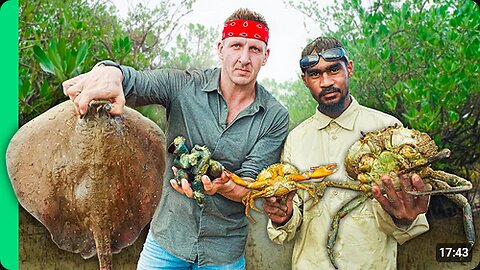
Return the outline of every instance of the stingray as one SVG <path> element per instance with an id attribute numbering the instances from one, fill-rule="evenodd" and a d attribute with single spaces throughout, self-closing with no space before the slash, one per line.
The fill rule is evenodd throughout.
<path id="1" fill-rule="evenodd" d="M 92 257 L 97 253 L 100 269 L 112 269 L 112 253 L 118 253 L 121 249 L 134 243 L 145 226 L 149 223 L 160 198 L 165 167 L 165 136 L 161 129 L 153 122 L 127 106 L 121 116 L 111 116 L 108 112 L 110 104 L 98 101 L 91 104 L 85 116 L 76 115 L 72 101 L 66 101 L 52 108 L 21 127 L 10 141 L 6 155 L 8 174 L 19 203 L 49 230 L 53 240 L 60 249 L 79 254 L 85 259 Z"/>

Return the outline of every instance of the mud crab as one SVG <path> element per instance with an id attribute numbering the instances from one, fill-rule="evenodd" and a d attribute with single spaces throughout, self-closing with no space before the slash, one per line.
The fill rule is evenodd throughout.
<path id="1" fill-rule="evenodd" d="M 313 167 L 311 171 L 300 173 L 298 169 L 291 164 L 281 163 L 276 163 L 264 169 L 259 173 L 254 182 L 245 181 L 240 177 L 226 170 L 227 176 L 235 183 L 251 190 L 242 198 L 242 202 L 245 206 L 245 214 L 252 222 L 256 222 L 249 215 L 249 208 L 261 212 L 254 205 L 254 200 L 260 197 L 283 196 L 294 190 L 301 189 L 305 189 L 314 200 L 312 206 L 318 202 L 315 186 L 307 183 L 302 183 L 310 179 L 321 178 L 319 181 L 325 177 L 332 174 L 336 171 L 336 165 L 332 164 L 324 166 Z"/>
<path id="2" fill-rule="evenodd" d="M 379 131 L 367 133 L 350 147 L 345 158 L 345 167 L 348 175 L 358 183 L 326 181 L 321 185 L 360 191 L 363 193 L 354 198 L 342 207 L 333 218 L 330 231 L 328 235 L 327 252 L 333 266 L 337 268 L 333 250 L 337 236 L 339 223 L 342 218 L 372 196 L 371 191 L 372 183 L 376 183 L 382 190 L 383 186 L 380 177 L 388 174 L 391 178 L 396 189 L 400 190 L 400 182 L 398 176 L 405 173 L 415 172 L 422 178 L 424 182 L 431 186 L 432 190 L 423 192 L 417 191 L 406 191 L 415 196 L 439 194 L 444 195 L 458 205 L 463 208 L 464 228 L 468 243 L 473 247 L 475 240 L 475 235 L 471 208 L 466 198 L 458 193 L 466 191 L 472 188 L 472 184 L 467 180 L 453 174 L 435 170 L 430 167 L 431 163 L 448 157 L 451 152 L 447 149 L 438 152 L 438 147 L 428 134 L 415 130 L 397 126 L 385 128 Z"/>
<path id="3" fill-rule="evenodd" d="M 204 203 L 204 188 L 201 179 L 203 175 L 209 176 L 212 180 L 221 176 L 224 170 L 224 169 L 220 162 L 211 159 L 211 153 L 206 146 L 195 145 L 190 152 L 185 143 L 185 138 L 181 136 L 177 136 L 168 148 L 168 152 L 176 156 L 175 157 L 173 164 L 178 170 L 175 176 L 175 179 L 180 186 L 181 184 L 181 179 L 185 179 L 190 182 L 194 198 L 200 206 Z"/>

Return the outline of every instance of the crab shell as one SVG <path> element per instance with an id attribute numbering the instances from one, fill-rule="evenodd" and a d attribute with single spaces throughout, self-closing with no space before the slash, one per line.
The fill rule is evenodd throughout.
<path id="1" fill-rule="evenodd" d="M 283 180 L 286 175 L 297 174 L 299 173 L 299 170 L 294 166 L 290 164 L 284 163 L 278 163 L 276 164 L 270 165 L 270 166 L 262 170 L 258 175 L 256 179 L 256 182 L 260 182 L 271 181 L 278 178 Z"/>
<path id="2" fill-rule="evenodd" d="M 394 175 L 401 170 L 423 163 L 429 158 L 438 153 L 438 148 L 435 143 L 428 134 L 415 130 L 402 127 L 388 127 L 379 131 L 368 133 L 353 144 L 348 151 L 345 160 L 345 166 L 348 176 L 356 180 L 360 180 L 359 175 L 376 170 L 368 166 L 383 154 L 387 151 L 392 152 L 395 159 L 403 161 L 394 165 L 395 169 L 392 173 Z"/>

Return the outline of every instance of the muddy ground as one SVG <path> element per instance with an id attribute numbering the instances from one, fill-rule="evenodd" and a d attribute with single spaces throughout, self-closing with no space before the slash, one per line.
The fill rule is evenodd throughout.
<path id="1" fill-rule="evenodd" d="M 464 238 L 461 217 L 445 218 L 436 218 L 429 214 L 430 231 L 410 241 L 399 247 L 398 258 L 398 269 L 427 269 L 431 270 L 438 269 L 472 269 L 480 263 L 480 212 L 476 212 L 475 216 L 477 237 L 477 243 L 473 252 L 473 259 L 471 263 L 439 263 L 435 261 L 435 243 L 450 242 L 462 242 Z M 85 270 L 98 269 L 97 257 L 85 260 L 79 255 L 60 250 L 52 241 L 48 232 L 43 226 L 24 210 L 21 208 L 19 217 L 20 221 L 19 232 L 19 269 L 37 270 L 52 269 L 57 270 L 72 269 Z M 147 232 L 144 230 L 134 245 L 126 248 L 120 253 L 113 256 L 113 265 L 115 270 L 132 270 L 136 268 L 136 264 Z M 289 259 L 280 257 L 273 264 L 269 257 L 270 262 L 258 260 L 258 252 L 254 252 L 255 246 L 247 245 L 247 254 L 248 262 L 247 269 L 251 270 L 276 269 L 290 269 Z M 282 249 L 279 246 L 272 244 L 272 250 Z M 253 243 L 250 238 L 249 243 Z"/>

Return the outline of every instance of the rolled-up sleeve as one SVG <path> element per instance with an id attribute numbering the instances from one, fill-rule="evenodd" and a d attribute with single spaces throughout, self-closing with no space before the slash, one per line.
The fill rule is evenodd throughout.
<path id="1" fill-rule="evenodd" d="M 169 106 L 170 102 L 184 87 L 191 77 L 191 72 L 187 70 L 165 69 L 161 69 L 146 71 L 138 71 L 131 67 L 127 66 L 120 66 L 124 75 L 123 86 L 124 92 L 128 106 L 140 106 L 150 104 L 160 104 L 165 107 Z"/>
<path id="2" fill-rule="evenodd" d="M 301 200 L 298 195 L 295 195 L 294 200 L 292 217 L 290 219 L 287 223 L 281 226 L 275 226 L 270 219 L 267 225 L 267 233 L 269 237 L 273 242 L 278 244 L 282 244 L 286 241 L 289 241 L 294 238 L 296 233 L 302 222 L 303 217 L 301 211 L 300 205 L 302 204 Z"/>

